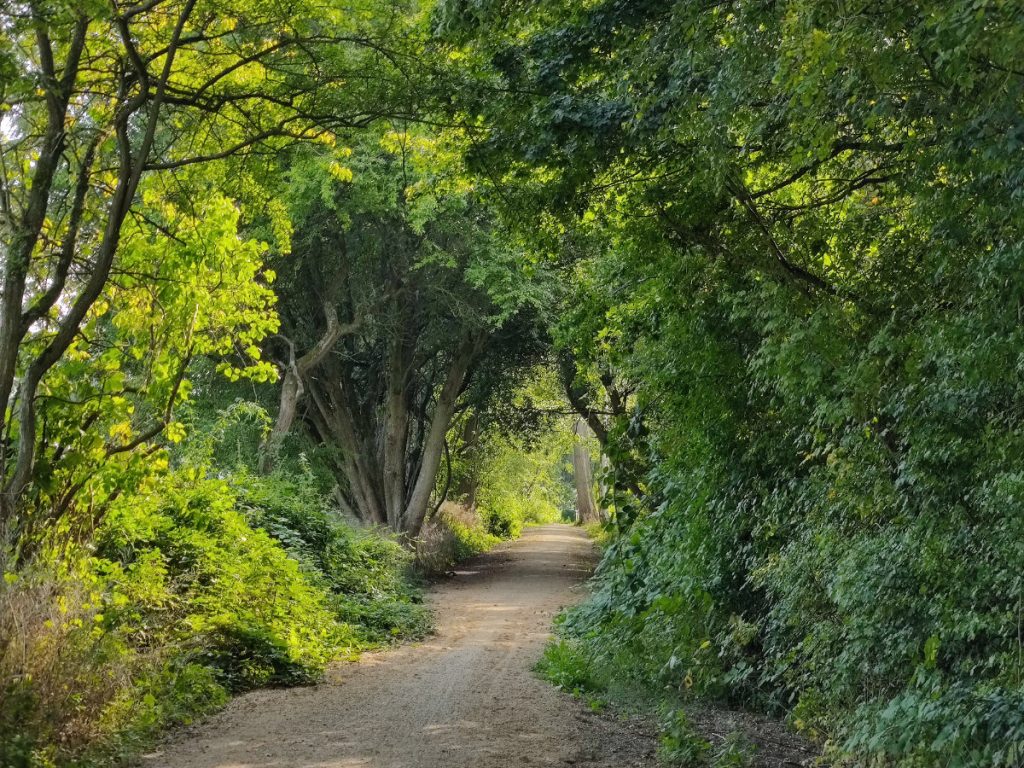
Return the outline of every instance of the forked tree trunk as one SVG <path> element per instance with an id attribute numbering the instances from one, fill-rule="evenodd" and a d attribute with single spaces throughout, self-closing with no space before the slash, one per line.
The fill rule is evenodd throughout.
<path id="1" fill-rule="evenodd" d="M 283 442 L 294 422 L 299 402 L 305 391 L 305 379 L 313 368 L 319 365 L 343 335 L 354 332 L 358 326 L 358 321 L 343 325 L 339 323 L 337 312 L 331 303 L 325 301 L 323 309 L 327 322 L 327 328 L 324 334 L 308 352 L 296 359 L 294 345 L 290 340 L 286 340 L 289 346 L 289 360 L 284 372 L 277 416 L 275 422 L 260 451 L 259 470 L 262 474 L 268 474 L 272 471 Z"/>
<path id="2" fill-rule="evenodd" d="M 357 393 L 338 367 L 326 365 L 320 368 L 321 376 L 310 376 L 308 388 L 314 405 L 311 416 L 321 438 L 339 447 L 338 467 L 343 478 L 349 507 L 358 518 L 373 524 L 385 525 L 411 539 L 419 534 L 427 515 L 439 468 L 444 455 L 445 437 L 455 414 L 458 398 L 464 387 L 471 365 L 483 348 L 485 334 L 478 332 L 469 334 L 454 352 L 444 381 L 439 390 L 427 423 L 419 460 L 412 468 L 408 459 L 410 416 L 406 385 L 389 382 L 383 404 L 369 413 L 359 414 Z M 403 369 L 398 363 L 407 361 L 406 353 L 399 353 L 387 368 L 390 377 Z"/>
<path id="3" fill-rule="evenodd" d="M 471 365 L 482 350 L 486 336 L 481 331 L 469 335 L 459 346 L 437 400 L 424 444 L 422 460 L 407 504 L 402 517 L 402 531 L 413 537 L 417 536 L 423 526 L 445 446 L 445 437 L 455 414 L 456 402 L 461 392 Z"/>
<path id="4" fill-rule="evenodd" d="M 383 474 L 377 462 L 377 453 L 361 437 L 344 387 L 335 379 L 327 379 L 322 382 L 312 379 L 310 389 L 314 403 L 311 416 L 323 440 L 332 444 L 339 449 L 338 467 L 345 482 L 348 505 L 354 516 L 367 523 L 375 525 L 387 525 L 388 521 L 381 484 Z"/>

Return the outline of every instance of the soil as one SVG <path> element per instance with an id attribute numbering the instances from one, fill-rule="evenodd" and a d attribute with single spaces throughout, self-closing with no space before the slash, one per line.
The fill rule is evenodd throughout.
<path id="1" fill-rule="evenodd" d="M 655 766 L 656 736 L 642 719 L 625 719 L 590 711 L 584 704 L 537 678 L 532 670 L 550 634 L 552 619 L 562 607 L 583 598 L 583 584 L 595 563 L 595 550 L 583 532 L 570 526 L 554 525 L 527 529 L 521 539 L 461 566 L 453 575 L 430 591 L 429 600 L 436 616 L 436 633 L 426 641 L 364 656 L 359 662 L 333 666 L 323 684 L 299 689 L 257 691 L 236 698 L 223 712 L 188 732 L 182 732 L 142 762 L 144 766 L 178 768 L 506 768 L 513 766 L 576 766 L 580 768 L 644 768 Z"/>
<path id="2" fill-rule="evenodd" d="M 223 712 L 200 725 L 176 734 L 158 751 L 142 759 L 144 768 L 511 768 L 515 766 L 573 766 L 577 768 L 655 768 L 658 730 L 647 715 L 620 716 L 591 710 L 585 704 L 539 679 L 534 672 L 558 610 L 584 597 L 584 584 L 596 561 L 595 548 L 580 529 L 569 526 L 553 525 L 527 529 L 521 539 L 466 563 L 430 590 L 428 599 L 436 617 L 436 633 L 425 641 L 363 656 L 359 662 L 334 665 L 321 684 L 305 688 L 258 691 L 235 698 Z M 727 739 L 738 737 L 753 749 L 748 768 L 779 768 L 813 765 L 819 752 L 776 719 L 706 705 L 687 706 L 689 720 L 717 752 Z"/>

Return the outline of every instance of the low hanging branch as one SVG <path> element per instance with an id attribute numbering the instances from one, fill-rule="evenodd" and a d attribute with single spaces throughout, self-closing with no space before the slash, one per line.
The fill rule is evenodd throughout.
<path id="1" fill-rule="evenodd" d="M 729 182 L 729 189 L 740 203 L 765 238 L 775 259 L 789 277 L 796 279 L 802 290 L 806 293 L 808 287 L 830 296 L 859 304 L 863 303 L 861 297 L 848 289 L 836 286 L 792 261 L 776 239 L 768 222 L 758 208 L 749 190 L 737 177 Z"/>
<path id="2" fill-rule="evenodd" d="M 269 474 L 273 469 L 281 444 L 293 425 L 299 401 L 305 392 L 305 382 L 309 372 L 321 363 L 340 338 L 356 331 L 360 324 L 359 320 L 343 324 L 339 322 L 336 307 L 329 301 L 324 301 L 323 310 L 327 323 L 327 329 L 313 347 L 300 357 L 296 358 L 294 342 L 282 336 L 289 349 L 289 358 L 285 366 L 277 418 L 261 450 L 259 472 Z"/>

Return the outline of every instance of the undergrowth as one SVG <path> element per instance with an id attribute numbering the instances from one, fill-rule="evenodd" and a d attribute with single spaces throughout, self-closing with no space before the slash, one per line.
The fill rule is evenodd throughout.
<path id="1" fill-rule="evenodd" d="M 521 531 L 521 524 L 511 527 L 501 526 L 497 530 L 508 535 L 497 535 L 489 524 L 489 520 L 478 512 L 463 505 L 448 502 L 444 504 L 425 526 L 417 542 L 416 561 L 420 569 L 428 575 L 445 573 L 457 563 L 488 551 L 506 539 L 517 537 Z"/>
<path id="2" fill-rule="evenodd" d="M 221 706 L 231 693 L 268 685 L 291 685 L 316 681 L 328 662 L 396 639 L 421 637 L 431 622 L 414 580 L 411 555 L 391 538 L 379 532 L 354 529 L 335 517 L 312 484 L 301 477 L 256 477 L 240 471 L 225 479 L 212 477 L 201 467 L 182 467 L 150 482 L 110 507 L 88 548 L 51 541 L 27 567 L 6 570 L 0 592 L 0 765 L 9 768 L 110 765 L 136 753 L 166 728 L 191 722 Z"/>
<path id="3" fill-rule="evenodd" d="M 661 764 L 683 768 L 745 768 L 753 762 L 755 746 L 740 732 L 730 732 L 714 743 L 701 734 L 688 717 L 685 697 L 670 689 L 657 692 L 643 686 L 631 684 L 618 674 L 617 670 L 605 666 L 591 644 L 568 636 L 560 629 L 560 634 L 547 645 L 534 671 L 557 688 L 584 702 L 591 710 L 600 711 L 612 706 L 617 712 L 638 714 L 657 720 L 660 733 L 658 755 Z M 557 619 L 561 625 L 565 619 L 564 614 Z"/>

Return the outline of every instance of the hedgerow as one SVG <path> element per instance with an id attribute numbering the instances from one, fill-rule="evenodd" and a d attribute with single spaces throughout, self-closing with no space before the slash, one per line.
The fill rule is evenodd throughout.
<path id="1" fill-rule="evenodd" d="M 1014 63 L 1024 39 L 1020 8 L 997 0 L 842 2 L 552 2 L 518 4 L 450 1 L 435 13 L 436 28 L 482 85 L 461 95 L 460 110 L 480 117 L 486 136 L 470 149 L 467 162 L 494 185 L 526 245 L 563 271 L 561 301 L 550 323 L 569 400 L 602 441 L 617 532 L 597 574 L 594 597 L 567 616 L 566 631 L 599 678 L 618 675 L 653 690 L 708 696 L 777 713 L 822 742 L 830 759 L 870 765 L 1014 766 L 1024 761 L 1022 474 L 1024 378 L 1022 365 L 1024 77 Z"/>

